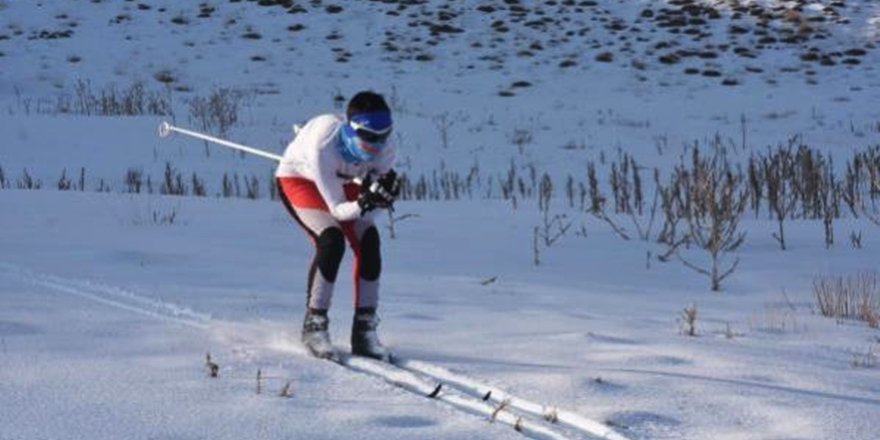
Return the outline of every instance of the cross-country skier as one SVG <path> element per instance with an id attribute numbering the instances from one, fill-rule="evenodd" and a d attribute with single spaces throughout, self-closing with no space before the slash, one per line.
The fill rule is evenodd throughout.
<path id="1" fill-rule="evenodd" d="M 302 331 L 302 342 L 313 355 L 320 358 L 334 358 L 335 353 L 328 334 L 328 312 L 338 271 L 343 257 L 347 240 L 354 253 L 355 310 L 351 336 L 351 353 L 378 359 L 388 359 L 389 352 L 380 342 L 376 332 L 379 320 L 376 314 L 381 267 L 380 240 L 374 221 L 376 210 L 390 208 L 399 192 L 399 182 L 393 169 L 396 147 L 388 141 L 392 126 L 391 112 L 382 95 L 364 90 L 351 97 L 345 114 L 325 114 L 317 116 L 307 122 L 288 146 L 276 171 L 277 182 L 282 200 L 290 213 L 309 235 L 315 247 L 315 255 L 308 274 L 307 305 Z"/>

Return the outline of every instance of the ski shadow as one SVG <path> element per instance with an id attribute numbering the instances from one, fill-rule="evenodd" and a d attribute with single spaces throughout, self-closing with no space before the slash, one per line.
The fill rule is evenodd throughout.
<path id="1" fill-rule="evenodd" d="M 625 432 L 628 438 L 635 440 L 645 440 L 655 438 L 680 438 L 681 434 L 680 430 L 682 423 L 679 419 L 657 413 L 642 411 L 622 411 L 611 414 L 608 418 L 608 424 L 613 427 L 621 428 L 621 432 Z"/>
<path id="2" fill-rule="evenodd" d="M 605 371 L 634 374 L 649 375 L 670 378 L 682 379 L 743 387 L 788 393 L 801 396 L 833 400 L 849 403 L 858 403 L 867 405 L 880 406 L 880 398 L 852 396 L 827 392 L 801 389 L 780 385 L 776 385 L 763 382 L 756 382 L 744 380 L 717 378 L 703 376 L 694 374 L 659 371 L 653 370 L 631 369 L 608 369 Z"/>
<path id="3" fill-rule="evenodd" d="M 0 320 L 0 335 L 7 336 L 16 336 L 37 335 L 45 332 L 41 328 L 30 324 L 13 321 L 4 321 Z"/>
<path id="4" fill-rule="evenodd" d="M 501 359 L 485 357 L 444 354 L 433 351 L 411 349 L 399 350 L 399 349 L 394 352 L 404 358 L 440 364 L 452 365 L 455 364 L 491 366 L 512 368 L 531 369 L 539 368 L 540 369 L 560 371 L 572 371 L 578 368 L 574 366 L 545 363 L 505 360 Z"/>
<path id="5" fill-rule="evenodd" d="M 397 428 L 424 428 L 434 426 L 438 424 L 436 421 L 429 418 L 417 416 L 381 416 L 373 419 L 374 422 L 382 426 Z"/>

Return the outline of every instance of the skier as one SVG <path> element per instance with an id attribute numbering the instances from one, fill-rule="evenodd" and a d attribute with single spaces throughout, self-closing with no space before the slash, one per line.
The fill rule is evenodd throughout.
<path id="1" fill-rule="evenodd" d="M 378 209 L 390 209 L 399 192 L 399 181 L 393 167 L 397 147 L 388 141 L 392 130 L 391 112 L 383 96 L 363 90 L 350 99 L 345 114 L 322 114 L 308 121 L 300 130 L 286 149 L 276 172 L 277 183 L 282 200 L 291 215 L 307 232 L 315 247 L 315 255 L 308 273 L 307 302 L 301 337 L 303 343 L 313 356 L 334 359 L 336 355 L 328 333 L 328 312 L 338 271 L 344 254 L 346 238 L 354 253 L 354 297 L 355 309 L 350 343 L 353 354 L 387 361 L 390 353 L 380 342 L 377 335 L 378 318 L 376 314 L 381 267 L 380 238 L 373 219 Z"/>

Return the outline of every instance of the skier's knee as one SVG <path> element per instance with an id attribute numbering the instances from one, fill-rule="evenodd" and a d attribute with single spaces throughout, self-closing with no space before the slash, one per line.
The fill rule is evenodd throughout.
<path id="1" fill-rule="evenodd" d="M 380 240 L 378 232 L 375 227 L 370 227 L 365 232 L 361 240 L 361 278 L 369 281 L 373 281 L 379 278 L 381 271 L 381 263 Z"/>
<path id="2" fill-rule="evenodd" d="M 337 275 L 345 250 L 345 238 L 342 230 L 335 227 L 331 227 L 324 230 L 317 239 L 317 248 L 316 263 L 323 277 L 328 281 L 335 282 Z"/>

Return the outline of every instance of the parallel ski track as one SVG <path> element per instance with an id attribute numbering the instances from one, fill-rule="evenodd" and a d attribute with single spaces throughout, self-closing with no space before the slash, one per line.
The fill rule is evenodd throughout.
<path id="1" fill-rule="evenodd" d="M 508 425 L 527 437 L 542 440 L 561 440 L 569 438 L 556 430 L 556 425 L 565 427 L 572 433 L 583 437 L 610 440 L 628 440 L 606 425 L 560 408 L 545 406 L 519 397 L 469 377 L 430 363 L 413 359 L 394 357 L 392 364 L 343 354 L 336 363 L 347 370 L 374 377 L 411 393 L 440 401 L 465 413 L 484 417 L 493 422 Z M 210 315 L 197 312 L 187 307 L 147 297 L 125 288 L 95 282 L 39 273 L 13 265 L 0 262 L 0 273 L 19 280 L 131 312 L 200 329 L 209 329 L 215 321 Z M 303 355 L 304 351 L 295 350 L 296 354 Z"/>

